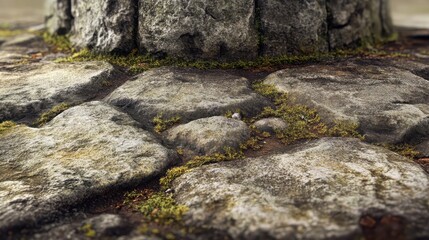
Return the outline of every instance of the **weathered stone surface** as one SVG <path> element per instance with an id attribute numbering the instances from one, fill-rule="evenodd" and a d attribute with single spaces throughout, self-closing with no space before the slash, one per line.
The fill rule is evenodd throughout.
<path id="1" fill-rule="evenodd" d="M 124 219 L 118 215 L 110 214 L 101 214 L 101 215 L 82 220 L 76 222 L 68 223 L 56 226 L 50 228 L 42 229 L 40 233 L 36 233 L 31 235 L 31 239 L 51 240 L 60 239 L 66 239 L 85 240 L 89 238 L 87 235 L 89 231 L 94 231 L 92 238 L 99 238 L 108 239 L 120 236 L 129 233 L 131 229 L 128 222 Z"/>
<path id="2" fill-rule="evenodd" d="M 165 68 L 161 68 L 145 72 L 129 81 L 117 89 L 104 100 L 121 108 L 132 115 L 136 119 L 146 125 L 150 125 L 151 120 L 160 113 L 165 118 L 180 116 L 183 123 L 200 118 L 222 115 L 229 111 L 234 111 L 239 109 L 245 114 L 249 115 L 254 114 L 269 104 L 267 100 L 258 95 L 251 90 L 247 79 L 242 77 L 231 75 L 223 71 L 206 71 L 191 69 Z"/>
<path id="3" fill-rule="evenodd" d="M 260 15 L 262 42 L 262 53 L 266 55 L 296 54 L 299 53 L 310 53 L 328 51 L 327 30 L 327 16 L 325 0 L 314 0 L 306 1 L 294 0 L 290 1 L 278 0 L 257 0 L 258 4 L 258 10 Z"/>
<path id="4" fill-rule="evenodd" d="M 0 89 L 0 120 L 17 119 L 36 114 L 61 102 L 76 103 L 94 98 L 100 91 L 108 87 L 112 82 L 122 76 L 110 64 L 101 62 L 85 62 L 87 63 L 57 64 L 53 63 L 24 65 L 16 67 L 11 70 L 0 68 L 0 83 L 2 87 Z"/>
<path id="5" fill-rule="evenodd" d="M 16 127 L 0 134 L 0 202 L 0 233 L 14 227 L 36 224 L 42 219 L 54 217 L 58 211 L 67 211 L 67 206 L 77 204 L 89 196 L 93 197 L 115 188 L 131 186 L 151 178 L 165 170 L 176 158 L 174 153 L 161 145 L 154 136 L 138 127 L 138 123 L 125 114 L 104 103 L 98 102 L 91 102 L 69 109 L 55 118 L 43 128 L 37 129 L 21 126 Z"/>
<path id="6" fill-rule="evenodd" d="M 429 157 L 429 139 L 427 140 L 426 140 L 422 142 L 416 146 L 416 150 L 420 152 L 421 153 L 421 157 Z"/>
<path id="7" fill-rule="evenodd" d="M 194 227 L 205 226 L 211 229 L 223 231 L 235 239 L 355 239 L 363 237 L 358 223 L 362 215 L 370 214 L 375 218 L 392 215 L 405 222 L 397 228 L 399 235 L 409 239 L 429 236 L 429 231 L 427 227 L 429 206 L 427 195 L 429 190 L 429 178 L 422 168 L 410 160 L 388 150 L 363 143 L 356 139 L 326 138 L 295 147 L 286 153 L 243 160 L 209 165 L 198 168 L 180 177 L 173 183 L 177 201 L 190 207 L 184 221 Z"/>
<path id="8" fill-rule="evenodd" d="M 427 118 L 429 114 L 429 81 L 408 71 L 386 66 L 381 63 L 374 64 L 364 61 L 349 61 L 330 65 L 315 65 L 302 68 L 284 70 L 274 73 L 266 78 L 263 82 L 276 86 L 279 90 L 290 94 L 299 102 L 317 109 L 325 121 L 342 120 L 351 120 L 360 124 L 360 130 L 365 134 L 368 141 L 375 142 L 388 142 L 392 143 L 406 141 L 417 136 L 420 138 L 427 137 L 428 132 L 422 129 L 427 128 Z"/>
<path id="9" fill-rule="evenodd" d="M 45 20 L 46 26 L 48 30 L 51 34 L 66 34 L 70 31 L 72 22 L 71 7 L 71 0 L 45 0 Z"/>
<path id="10" fill-rule="evenodd" d="M 279 131 L 281 131 L 287 129 L 288 126 L 286 122 L 279 118 L 264 118 L 266 119 L 262 119 L 254 123 L 255 128 L 260 131 L 263 132 L 275 133 Z"/>
<path id="11" fill-rule="evenodd" d="M 72 0 L 72 14 L 74 19 L 71 39 L 72 43 L 78 47 L 91 49 L 98 52 L 130 52 L 135 46 L 134 44 L 136 40 L 135 32 L 136 22 L 136 9 L 134 1 L 100 0 Z"/>
<path id="12" fill-rule="evenodd" d="M 223 152 L 225 147 L 237 148 L 250 137 L 250 130 L 245 123 L 241 121 L 220 116 L 214 116 L 216 117 L 205 118 L 196 120 L 183 125 L 180 125 L 169 130 L 165 134 L 166 141 L 180 148 L 188 149 L 200 155 L 208 155 L 216 153 Z"/>
<path id="13" fill-rule="evenodd" d="M 384 37 L 388 37 L 393 34 L 393 27 L 389 13 L 389 6 L 387 0 L 354 0 L 350 1 L 334 0 L 326 0 L 326 4 L 328 13 L 329 35 L 329 41 L 331 49 L 348 47 L 351 45 L 359 46 L 360 45 L 372 44 L 376 41 L 380 40 Z"/>
<path id="14" fill-rule="evenodd" d="M 140 0 L 139 18 L 139 31 L 140 47 L 150 53 L 163 55 L 166 54 L 180 57 L 217 58 L 251 58 L 257 56 L 258 44 L 258 35 L 257 30 L 254 24 L 255 20 L 255 1 L 251 0 L 227 0 L 209 1 L 205 0 L 187 1 L 166 0 L 161 2 L 156 0 Z"/>

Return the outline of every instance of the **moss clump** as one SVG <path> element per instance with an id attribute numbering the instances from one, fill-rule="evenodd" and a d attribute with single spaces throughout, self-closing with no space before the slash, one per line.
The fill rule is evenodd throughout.
<path id="1" fill-rule="evenodd" d="M 180 166 L 168 170 L 165 176 L 160 179 L 160 184 L 162 188 L 162 189 L 166 189 L 170 187 L 171 183 L 177 178 L 189 171 L 190 171 L 190 168 L 187 166 Z"/>
<path id="2" fill-rule="evenodd" d="M 41 114 L 41 116 L 37 119 L 36 124 L 36 125 L 40 127 L 44 125 L 58 115 L 71 107 L 71 105 L 66 103 L 62 103 L 60 104 L 55 106 L 48 111 Z"/>
<path id="3" fill-rule="evenodd" d="M 251 121 L 255 121 L 262 118 L 275 117 L 280 118 L 288 124 L 288 128 L 282 131 L 278 131 L 276 135 L 283 143 L 288 144 L 301 140 L 315 139 L 326 136 L 355 137 L 362 139 L 364 137 L 357 132 L 358 125 L 347 121 L 337 121 L 335 125 L 330 128 L 323 122 L 316 110 L 300 104 L 298 104 L 287 94 L 278 91 L 274 86 L 260 83 L 256 83 L 254 86 L 255 91 L 268 98 L 274 102 L 275 106 L 274 108 L 269 107 L 265 108 L 259 116 Z"/>
<path id="4" fill-rule="evenodd" d="M 87 223 L 83 225 L 80 229 L 85 235 L 85 236 L 89 238 L 93 238 L 96 237 L 96 232 L 93 228 L 91 224 Z"/>
<path id="5" fill-rule="evenodd" d="M 0 124 L 0 134 L 2 134 L 8 131 L 18 125 L 14 122 L 10 121 L 5 121 L 1 123 Z"/>
<path id="6" fill-rule="evenodd" d="M 152 121 L 153 125 L 154 123 L 154 128 L 155 132 L 160 133 L 166 130 L 176 124 L 180 123 L 181 118 L 178 116 L 167 119 L 164 118 L 162 114 L 158 114 Z"/>
<path id="7" fill-rule="evenodd" d="M 57 35 L 53 35 L 47 32 L 43 32 L 42 36 L 45 42 L 53 47 L 55 51 L 61 52 L 65 52 L 70 53 L 75 51 L 75 49 L 73 48 L 71 43 L 68 37 L 67 36 Z"/>
<path id="8" fill-rule="evenodd" d="M 149 221 L 158 223 L 159 224 L 164 224 L 168 225 L 174 223 L 180 222 L 183 215 L 189 210 L 186 206 L 178 204 L 175 201 L 172 194 L 164 193 L 155 193 L 151 195 L 144 201 L 137 205 L 137 209 L 145 216 L 147 217 Z"/>
<path id="9" fill-rule="evenodd" d="M 358 138 L 362 140 L 364 140 L 364 136 L 360 134 L 357 130 L 360 126 L 358 124 L 352 121 L 348 121 L 346 120 L 342 121 L 336 120 L 335 125 L 328 130 L 328 135 L 334 137 L 351 137 Z"/>
<path id="10" fill-rule="evenodd" d="M 106 61 L 112 64 L 129 69 L 132 73 L 137 73 L 145 71 L 149 69 L 164 66 L 191 67 L 201 69 L 263 69 L 277 67 L 287 64 L 297 64 L 311 62 L 315 62 L 324 60 L 335 59 L 342 57 L 361 56 L 372 56 L 382 57 L 391 56 L 392 54 L 384 51 L 372 49 L 358 48 L 360 49 L 348 50 L 339 50 L 334 52 L 324 53 L 319 53 L 300 55 L 286 55 L 274 57 L 260 57 L 254 60 L 248 61 L 244 60 L 232 61 L 195 60 L 191 60 L 168 57 L 161 59 L 155 58 L 150 55 L 142 55 L 136 49 L 127 55 L 109 54 L 104 54 L 94 53 L 87 49 L 84 49 L 67 58 L 57 60 L 61 62 L 102 61 Z M 395 54 L 395 58 L 400 55 Z"/>
<path id="11" fill-rule="evenodd" d="M 409 158 L 413 159 L 417 159 L 421 154 L 420 152 L 415 149 L 416 148 L 408 144 L 397 144 L 399 145 L 391 144 L 376 144 L 379 146 L 386 148 L 403 156 Z"/>

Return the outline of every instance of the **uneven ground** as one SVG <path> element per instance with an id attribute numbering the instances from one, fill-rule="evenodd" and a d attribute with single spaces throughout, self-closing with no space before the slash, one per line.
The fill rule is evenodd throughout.
<path id="1" fill-rule="evenodd" d="M 399 40 L 375 48 L 318 56 L 260 60 L 256 62 L 226 64 L 220 63 L 168 61 L 130 57 L 131 62 L 119 57 L 90 55 L 86 52 L 75 53 L 62 39 L 43 38 L 40 32 L 29 32 L 26 24 L 2 27 L 0 38 L 0 239 L 300 239 L 428 239 L 429 201 L 429 30 L 399 28 Z M 205 69 L 190 68 L 183 65 L 200 67 Z"/>

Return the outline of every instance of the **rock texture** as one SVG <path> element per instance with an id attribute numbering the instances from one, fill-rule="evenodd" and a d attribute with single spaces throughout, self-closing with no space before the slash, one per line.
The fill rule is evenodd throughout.
<path id="1" fill-rule="evenodd" d="M 326 0 L 314 0 L 306 1 L 294 0 L 290 1 L 278 0 L 257 0 L 258 4 L 258 9 L 260 16 L 260 27 L 262 42 L 261 50 L 264 55 L 276 55 L 321 52 L 328 51 L 327 26 Z"/>
<path id="2" fill-rule="evenodd" d="M 117 71 L 110 64 L 101 62 L 87 62 L 85 63 L 62 64 L 49 63 L 41 64 L 23 65 L 9 69 L 4 69 L 0 68 L 0 83 L 2 87 L 0 89 L 0 121 L 14 119 L 19 119 L 31 115 L 37 114 L 61 102 L 76 103 L 82 102 L 93 98 L 102 90 L 108 88 L 114 80 L 123 76 Z"/>
<path id="3" fill-rule="evenodd" d="M 72 25 L 71 4 L 71 0 L 45 0 L 45 18 L 46 26 L 48 30 L 51 34 L 67 34 L 70 30 Z"/>
<path id="4" fill-rule="evenodd" d="M 330 65 L 315 65 L 302 68 L 283 70 L 272 74 L 265 79 L 264 83 L 274 85 L 281 91 L 288 93 L 295 98 L 297 102 L 316 108 L 325 120 L 344 119 L 351 120 L 360 124 L 360 129 L 365 135 L 367 140 L 373 142 L 408 142 L 416 137 L 423 138 L 428 136 L 429 96 L 429 81 L 410 72 L 392 67 L 375 64 L 364 61 L 348 61 Z"/>
<path id="5" fill-rule="evenodd" d="M 389 12 L 388 0 L 289 0 L 222 0 L 214 1 L 202 0 L 188 1 L 166 0 L 161 2 L 157 0 L 141 0 L 131 1 L 97 0 L 93 1 L 85 0 L 48 0 L 47 25 L 51 32 L 63 33 L 70 24 L 70 18 L 73 18 L 72 29 L 72 41 L 79 47 L 88 47 L 99 52 L 129 52 L 135 47 L 139 47 L 141 52 L 161 57 L 170 56 L 182 58 L 227 59 L 253 59 L 258 56 L 269 56 L 289 54 L 305 54 L 323 52 L 340 48 L 355 47 L 362 45 L 369 45 L 389 37 L 394 33 Z M 67 4 L 71 1 L 71 14 Z"/>
<path id="6" fill-rule="evenodd" d="M 274 134 L 275 133 L 279 131 L 282 131 L 288 128 L 288 127 L 287 123 L 280 118 L 267 118 L 259 120 L 258 121 L 254 123 L 255 128 L 260 131 L 262 132 L 266 132 Z"/>
<path id="7" fill-rule="evenodd" d="M 369 145 L 354 139 L 327 138 L 305 144 L 282 154 L 238 161 L 226 162 L 204 166 L 187 173 L 174 182 L 175 197 L 179 203 L 187 205 L 190 209 L 185 218 L 188 224 L 193 227 L 204 226 L 214 230 L 223 231 L 234 239 L 348 239 L 361 238 L 362 234 L 359 224 L 361 216 L 369 214 L 375 217 L 394 216 L 404 222 L 397 227 L 397 234 L 408 239 L 429 237 L 429 232 L 427 228 L 429 205 L 427 194 L 429 190 L 429 179 L 427 174 L 414 162 L 382 148 Z"/>
<path id="8" fill-rule="evenodd" d="M 183 123 L 200 118 L 222 115 L 229 111 L 233 111 L 240 109 L 243 113 L 248 114 L 256 113 L 269 104 L 267 100 L 258 95 L 251 90 L 247 79 L 242 77 L 231 75 L 223 71 L 204 71 L 192 69 L 163 68 L 148 71 L 140 75 L 129 81 L 117 89 L 108 96 L 105 101 L 121 108 L 132 115 L 136 119 L 146 125 L 150 125 L 150 120 L 160 114 L 166 119 L 177 116 L 181 117 Z"/>
<path id="9" fill-rule="evenodd" d="M 219 116 L 215 116 L 215 117 L 200 119 L 190 122 L 184 125 L 180 125 L 169 130 L 165 134 L 166 141 L 180 148 L 188 149 L 199 155 L 208 155 L 223 152 L 225 147 L 235 148 L 233 149 L 239 148 L 240 144 L 246 141 L 250 136 L 250 130 L 244 122 L 237 120 Z"/>
<path id="10" fill-rule="evenodd" d="M 393 27 L 389 13 L 388 0 L 354 0 L 350 1 L 334 0 L 326 0 L 326 4 L 328 13 L 329 25 L 329 42 L 331 48 L 343 48 L 352 45 L 368 45 L 380 40 L 393 34 Z"/>
<path id="11" fill-rule="evenodd" d="M 152 54 L 170 55 L 182 57 L 215 58 L 223 57 L 232 58 L 251 58 L 257 56 L 258 42 L 258 34 L 254 26 L 255 18 L 255 7 L 254 0 L 228 0 L 210 1 L 204 0 L 186 1 L 166 0 L 161 2 L 156 0 L 140 0 L 139 16 L 141 17 L 139 23 L 139 31 L 140 47 Z"/>
<path id="12" fill-rule="evenodd" d="M 74 20 L 71 41 L 75 46 L 83 48 L 90 48 L 97 52 L 130 52 L 135 46 L 134 44 L 136 40 L 135 32 L 136 20 L 136 9 L 134 1 L 100 0 L 72 0 L 72 13 Z"/>
<path id="13" fill-rule="evenodd" d="M 120 112 L 104 103 L 96 102 L 91 102 L 69 109 L 58 116 L 43 128 L 35 129 L 23 126 L 16 127 L 0 134 L 0 201 L 0 233 L 14 227 L 39 224 L 45 218 L 52 218 L 61 211 L 67 211 L 67 206 L 74 205 L 88 197 L 93 197 L 115 188 L 131 186 L 151 178 L 165 170 L 176 158 L 172 152 L 161 145 L 152 135 L 138 127 L 138 123 L 125 114 Z"/>

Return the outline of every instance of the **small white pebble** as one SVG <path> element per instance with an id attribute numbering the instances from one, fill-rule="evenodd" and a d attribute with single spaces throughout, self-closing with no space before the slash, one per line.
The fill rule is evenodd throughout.
<path id="1" fill-rule="evenodd" d="M 232 119 L 241 120 L 241 114 L 239 113 L 235 113 L 232 115 Z"/>

